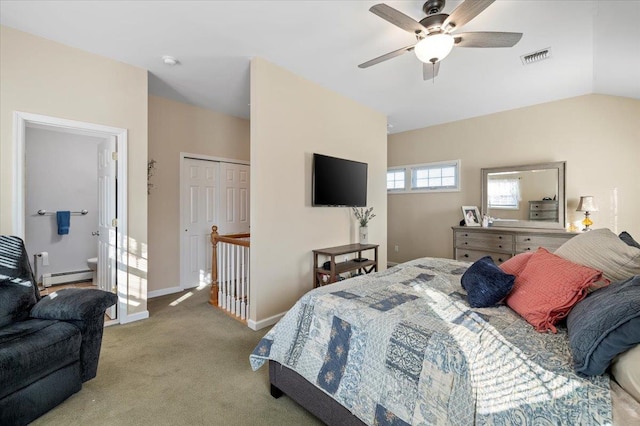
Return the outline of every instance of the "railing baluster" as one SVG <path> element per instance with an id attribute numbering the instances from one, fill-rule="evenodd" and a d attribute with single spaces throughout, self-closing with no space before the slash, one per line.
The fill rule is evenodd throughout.
<path id="1" fill-rule="evenodd" d="M 251 252 L 250 247 L 246 247 L 247 260 L 246 267 L 246 304 L 245 308 L 246 314 L 245 314 L 247 319 L 249 318 L 250 286 L 250 254 Z"/>
<path id="2" fill-rule="evenodd" d="M 227 268 L 228 261 L 227 254 L 227 243 L 221 243 L 222 261 L 223 261 L 222 270 L 222 279 L 221 283 L 222 293 L 222 308 L 226 311 L 226 299 L 227 289 L 226 289 L 228 277 L 227 278 L 228 273 Z"/>
<path id="3" fill-rule="evenodd" d="M 227 295 L 224 307 L 227 311 L 231 311 L 231 284 L 233 281 L 233 253 L 231 244 L 227 244 L 227 274 L 228 272 L 227 281 Z"/>
<path id="4" fill-rule="evenodd" d="M 217 303 L 218 307 L 222 307 L 223 296 L 223 292 L 221 282 L 221 277 L 223 273 L 223 254 L 222 245 L 220 244 L 215 251 L 216 258 L 215 261 L 217 265 L 218 282 L 217 284 L 218 288 Z M 215 244 L 218 245 L 217 241 Z"/>
<path id="5" fill-rule="evenodd" d="M 243 321 L 246 317 L 245 314 L 245 283 L 246 271 L 245 256 L 246 248 L 241 246 L 242 259 L 241 266 L 241 275 L 240 288 L 241 292 L 240 297 L 240 316 Z"/>

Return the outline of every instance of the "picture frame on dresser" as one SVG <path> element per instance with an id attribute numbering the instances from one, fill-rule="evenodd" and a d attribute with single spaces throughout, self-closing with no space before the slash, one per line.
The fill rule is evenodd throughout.
<path id="1" fill-rule="evenodd" d="M 466 227 L 467 226 L 481 226 L 481 218 L 478 206 L 463 206 L 461 207 Z"/>

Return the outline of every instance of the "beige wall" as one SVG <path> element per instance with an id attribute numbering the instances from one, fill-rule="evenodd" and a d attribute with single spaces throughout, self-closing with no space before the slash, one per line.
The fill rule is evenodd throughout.
<path id="1" fill-rule="evenodd" d="M 358 241 L 356 224 L 350 208 L 311 207 L 311 177 L 312 153 L 319 153 L 368 163 L 368 203 L 377 215 L 370 224 L 369 242 L 380 244 L 380 260 L 382 265 L 386 265 L 387 202 L 386 189 L 386 119 L 383 115 L 342 96 L 301 78 L 258 57 L 251 62 L 251 273 L 252 278 L 250 319 L 260 328 L 272 317 L 288 310 L 301 295 L 312 289 L 312 249 L 354 243 Z"/>
<path id="2" fill-rule="evenodd" d="M 126 283 L 129 300 L 129 315 L 146 311 L 147 198 L 146 191 L 147 133 L 147 71 L 6 27 L 0 27 L 0 233 L 12 234 L 13 172 L 13 112 L 18 111 L 128 129 L 128 203 L 130 266 Z M 52 164 L 51 167 L 72 167 L 72 164 Z"/>
<path id="3" fill-rule="evenodd" d="M 462 159 L 462 191 L 453 193 L 388 195 L 388 239 L 390 260 L 399 262 L 423 256 L 452 257 L 452 232 L 450 228 L 462 219 L 460 205 L 481 205 L 481 168 L 554 161 L 567 161 L 566 189 L 568 221 L 578 223 L 583 217 L 582 213 L 575 211 L 580 195 L 594 195 L 600 211 L 592 214 L 595 228 L 608 227 L 615 232 L 628 231 L 634 236 L 640 236 L 640 223 L 636 217 L 640 207 L 640 180 L 635 175 L 640 157 L 640 101 L 635 99 L 598 95 L 588 95 L 392 135 L 389 137 L 388 152 L 389 166 L 456 159 Z M 398 252 L 393 251 L 396 244 L 400 247 Z"/>
<path id="4" fill-rule="evenodd" d="M 153 185 L 149 198 L 149 291 L 159 293 L 174 290 L 180 286 L 180 204 L 179 200 L 180 168 L 180 152 L 239 160 L 249 161 L 249 120 L 234 117 L 156 96 L 149 96 L 149 158 L 157 161 L 151 181 Z"/>

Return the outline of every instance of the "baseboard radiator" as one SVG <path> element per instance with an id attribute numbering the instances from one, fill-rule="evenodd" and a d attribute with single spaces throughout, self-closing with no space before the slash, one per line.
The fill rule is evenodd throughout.
<path id="1" fill-rule="evenodd" d="M 225 311 L 245 323 L 249 316 L 250 301 L 249 297 L 250 283 L 249 263 L 250 249 L 250 234 L 241 234 L 221 235 L 217 234 L 217 226 L 213 226 L 211 235 L 212 249 L 212 285 L 209 303 Z"/>
<path id="2" fill-rule="evenodd" d="M 74 271 L 58 273 L 48 274 L 42 274 L 42 284 L 44 288 L 54 285 L 64 284 L 73 282 L 84 281 L 88 281 L 92 280 L 93 274 L 91 270 L 83 270 L 79 271 Z"/>

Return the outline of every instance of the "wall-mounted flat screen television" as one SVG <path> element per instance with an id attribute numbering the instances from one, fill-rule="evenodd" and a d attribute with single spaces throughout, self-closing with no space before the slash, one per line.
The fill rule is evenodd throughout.
<path id="1" fill-rule="evenodd" d="M 312 187 L 312 206 L 342 206 L 365 207 L 367 200 L 367 172 L 368 164 L 314 153 L 313 162 Z"/>

